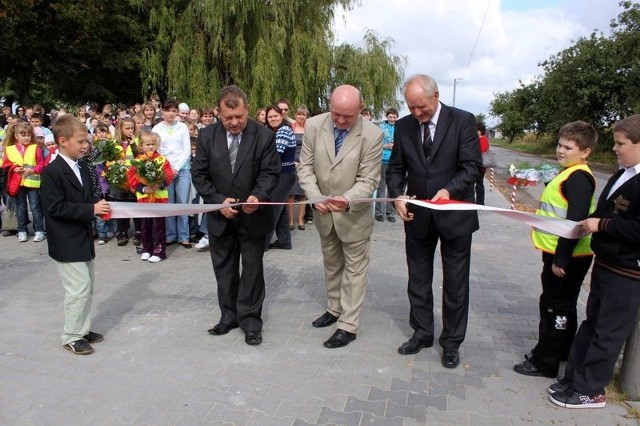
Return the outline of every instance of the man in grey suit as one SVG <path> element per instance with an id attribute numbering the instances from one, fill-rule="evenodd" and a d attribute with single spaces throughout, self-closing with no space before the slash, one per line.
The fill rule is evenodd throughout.
<path id="1" fill-rule="evenodd" d="M 219 117 L 220 121 L 201 130 L 199 134 L 196 155 L 191 168 L 193 185 L 206 203 L 219 204 L 233 204 L 240 201 L 250 203 L 239 208 L 227 207 L 215 212 L 208 213 L 208 230 L 211 241 L 210 250 L 217 283 L 218 302 L 221 312 L 220 322 L 208 331 L 213 335 L 224 335 L 234 328 L 239 327 L 245 332 L 245 343 L 256 346 L 262 342 L 262 306 L 265 295 L 265 286 L 263 269 L 264 240 L 267 233 L 273 229 L 273 214 L 270 206 L 260 206 L 256 203 L 270 200 L 271 192 L 277 182 L 280 169 L 280 161 L 276 151 L 274 133 L 248 118 L 249 108 L 246 94 L 236 86 L 229 86 L 222 89 L 218 98 Z"/>
<path id="2" fill-rule="evenodd" d="M 403 94 L 411 114 L 397 121 L 394 134 L 394 145 L 386 176 L 390 196 L 434 201 L 450 199 L 474 203 L 474 184 L 481 166 L 481 157 L 475 119 L 471 113 L 444 105 L 439 100 L 438 86 L 433 78 L 425 75 L 414 75 L 403 85 Z M 442 317 L 443 329 L 438 342 L 443 348 L 442 363 L 444 367 L 455 368 L 459 363 L 459 347 L 465 338 L 468 315 L 470 259 L 472 235 L 479 227 L 477 211 L 440 211 L 417 207 L 400 200 L 395 202 L 396 212 L 405 224 L 407 262 L 409 275 L 408 290 L 410 305 L 410 324 L 414 331 L 413 336 L 397 350 L 401 354 L 414 354 L 424 347 L 432 347 L 434 339 L 433 296 L 432 286 L 434 254 L 439 240 L 443 267 L 443 298 Z M 408 191 L 404 195 L 405 183 Z"/>
<path id="3" fill-rule="evenodd" d="M 361 117 L 360 112 L 363 105 L 360 93 L 354 86 L 343 85 L 336 88 L 330 97 L 330 112 L 312 118 L 306 121 L 298 175 L 300 184 L 309 200 L 321 196 L 333 196 L 336 200 L 315 203 L 314 222 L 320 235 L 323 255 L 328 302 L 327 312 L 311 323 L 315 327 L 325 327 L 337 322 L 338 329 L 323 345 L 328 348 L 344 347 L 356 338 L 359 325 L 359 315 L 366 291 L 369 262 L 370 237 L 373 227 L 372 205 L 368 203 L 351 203 L 350 200 L 370 197 L 379 183 L 383 133 L 378 127 Z"/>

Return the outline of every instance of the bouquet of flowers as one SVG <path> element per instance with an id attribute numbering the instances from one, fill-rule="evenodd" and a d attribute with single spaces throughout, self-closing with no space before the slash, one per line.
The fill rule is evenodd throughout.
<path id="1" fill-rule="evenodd" d="M 91 164 L 96 165 L 102 163 L 110 162 L 114 162 L 122 159 L 123 151 L 121 145 L 114 139 L 100 139 L 95 142 L 94 145 L 96 147 L 100 154 Z"/>
<path id="2" fill-rule="evenodd" d="M 123 159 L 111 162 L 105 162 L 106 167 L 103 172 L 103 176 L 106 180 L 111 188 L 122 190 L 127 190 L 127 177 L 128 167 Z"/>
<path id="3" fill-rule="evenodd" d="M 144 155 L 136 159 L 131 161 L 131 164 L 134 169 L 137 176 L 142 184 L 147 185 L 162 184 L 165 178 L 164 172 L 162 168 L 162 163 L 157 161 L 150 156 Z"/>

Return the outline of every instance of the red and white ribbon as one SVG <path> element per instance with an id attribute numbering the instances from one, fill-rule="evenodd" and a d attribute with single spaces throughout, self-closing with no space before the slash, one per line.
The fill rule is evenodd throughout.
<path id="1" fill-rule="evenodd" d="M 585 235 L 585 231 L 577 222 L 563 219 L 540 216 L 531 213 L 451 200 L 440 200 L 436 202 L 410 199 L 402 199 L 408 203 L 425 208 L 437 210 L 471 211 L 475 210 L 491 212 L 529 225 L 544 231 L 569 239 L 578 239 Z M 161 217 L 197 214 L 219 210 L 226 207 L 239 206 L 249 203 L 238 203 L 230 205 L 216 204 L 191 204 L 110 202 L 111 211 L 110 218 L 128 218 Z M 391 198 L 363 198 L 349 201 L 352 203 L 392 202 L 398 200 Z M 332 201 L 332 197 L 323 196 L 292 204 L 311 204 L 321 202 Z M 261 202 L 260 205 L 279 205 L 290 203 Z"/>

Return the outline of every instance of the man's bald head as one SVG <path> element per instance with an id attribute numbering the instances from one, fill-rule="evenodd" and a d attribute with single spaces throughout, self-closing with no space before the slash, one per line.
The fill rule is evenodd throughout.
<path id="1" fill-rule="evenodd" d="M 331 94 L 329 107 L 332 119 L 336 128 L 343 130 L 350 129 L 355 123 L 360 116 L 360 112 L 363 106 L 362 98 L 359 90 L 353 86 L 347 85 L 340 85 Z"/>

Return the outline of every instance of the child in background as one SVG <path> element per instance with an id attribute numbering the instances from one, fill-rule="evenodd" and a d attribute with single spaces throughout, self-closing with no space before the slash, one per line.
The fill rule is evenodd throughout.
<path id="1" fill-rule="evenodd" d="M 145 130 L 145 118 L 143 114 L 141 113 L 137 113 L 132 116 L 135 124 L 135 128 L 134 133 L 136 137 L 139 137 L 142 131 Z"/>
<path id="2" fill-rule="evenodd" d="M 45 136 L 44 141 L 45 146 L 48 151 L 48 154 L 45 159 L 45 166 L 55 159 L 58 154 L 57 146 L 54 139 L 53 134 L 50 134 Z"/>
<path id="3" fill-rule="evenodd" d="M 28 122 L 20 122 L 13 127 L 7 138 L 3 162 L 3 168 L 7 173 L 7 193 L 11 196 L 15 196 L 16 200 L 18 224 L 18 241 L 23 242 L 28 241 L 27 227 L 29 222 L 27 207 L 30 206 L 35 233 L 34 242 L 42 242 L 45 238 L 45 232 L 43 216 L 40 200 L 40 192 L 41 174 L 44 168 L 44 159 L 42 150 L 38 147 L 34 131 Z"/>
<path id="4" fill-rule="evenodd" d="M 606 405 L 605 387 L 610 383 L 622 347 L 637 323 L 637 315 L 640 304 L 640 233 L 640 115 L 633 115 L 615 123 L 613 127 L 614 144 L 613 150 L 617 157 L 620 170 L 611 177 L 601 193 L 595 212 L 580 224 L 585 231 L 592 233 L 591 246 L 595 255 L 589 296 L 587 301 L 586 318 L 582 323 L 574 339 L 565 371 L 564 380 L 550 386 L 548 390 L 551 403 L 567 408 L 600 408 Z"/>
<path id="5" fill-rule="evenodd" d="M 137 143 L 138 138 L 135 135 L 135 123 L 133 119 L 129 117 L 123 117 L 118 123 L 115 139 L 121 144 L 126 166 L 131 166 L 131 160 L 135 159 L 139 153 Z M 117 246 L 123 246 L 129 242 L 128 232 L 130 225 L 130 218 L 124 218 L 122 219 L 116 219 L 116 226 L 117 230 L 116 234 Z M 123 190 L 118 194 L 114 193 L 114 198 L 119 198 L 119 201 L 130 202 L 136 202 L 136 197 L 130 190 Z M 140 224 L 140 219 L 133 219 L 134 225 L 134 231 L 133 244 L 138 247 L 141 243 Z"/>
<path id="6" fill-rule="evenodd" d="M 116 226 L 114 219 L 108 219 L 106 220 L 99 216 L 96 216 L 96 228 L 98 235 L 98 245 L 104 245 L 115 236 Z M 97 185 L 93 190 L 98 194 L 102 194 L 108 200 L 117 201 L 109 195 L 109 185 L 103 175 L 105 168 L 104 164 L 97 164 L 95 167 L 95 178 L 97 181 Z M 109 139 L 111 136 L 108 126 L 100 121 L 95 128 L 95 132 L 94 141 Z"/>
<path id="7" fill-rule="evenodd" d="M 143 153 L 138 156 L 136 160 L 151 160 L 160 166 L 164 175 L 162 181 L 152 183 L 139 174 L 134 165 L 129 169 L 128 176 L 129 187 L 134 190 L 138 203 L 168 203 L 168 192 L 166 188 L 173 178 L 173 172 L 167 159 L 159 154 L 160 138 L 159 134 L 143 131 L 140 137 L 140 147 Z M 166 259 L 166 222 L 164 217 L 141 218 L 141 228 L 142 249 L 141 260 L 156 263 Z"/>
<path id="8" fill-rule="evenodd" d="M 92 236 L 91 224 L 95 215 L 109 213 L 109 206 L 106 201 L 93 198 L 91 192 L 85 189 L 90 185 L 88 169 L 78 165 L 77 160 L 87 152 L 87 133 L 85 125 L 70 114 L 58 118 L 54 124 L 54 135 L 58 143 L 60 155 L 44 169 L 42 179 L 42 198 L 47 224 L 49 224 L 48 253 L 56 261 L 60 278 L 65 291 L 64 306 L 64 327 L 62 337 L 62 346 L 76 355 L 88 355 L 94 352 L 91 344 L 104 340 L 103 336 L 90 330 L 91 322 L 90 312 L 94 283 L 94 261 L 95 253 Z"/>
<path id="9" fill-rule="evenodd" d="M 578 240 L 564 238 L 533 228 L 531 236 L 534 246 L 542 251 L 543 269 L 541 276 L 542 290 L 539 303 L 540 318 L 538 343 L 524 361 L 513 366 L 517 373 L 530 376 L 558 377 L 560 363 L 567 360 L 577 327 L 577 301 L 584 278 L 590 267 L 593 255 L 590 245 L 591 238 L 589 234 Z M 586 218 L 593 210 L 593 196 L 595 188 L 595 180 L 587 164 L 587 159 L 597 142 L 598 135 L 593 126 L 581 121 L 565 124 L 560 130 L 556 150 L 558 161 L 565 169 L 549 182 L 540 199 L 540 206 L 535 214 L 542 216 L 562 218 L 578 222 Z"/>

